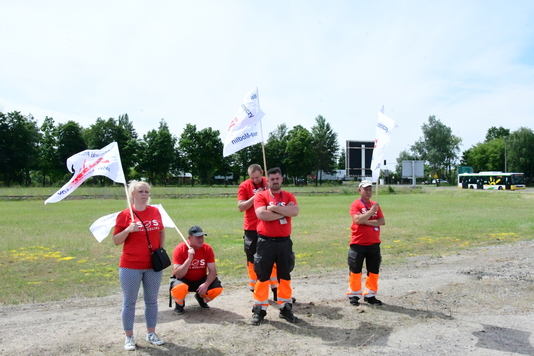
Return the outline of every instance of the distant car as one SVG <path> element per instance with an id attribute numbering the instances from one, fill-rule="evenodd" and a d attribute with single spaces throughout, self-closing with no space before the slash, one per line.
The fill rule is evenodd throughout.
<path id="1" fill-rule="evenodd" d="M 432 184 L 436 184 L 436 183 L 440 184 L 445 183 L 445 184 L 449 183 L 445 180 L 441 179 L 434 179 L 433 181 L 432 179 Z"/>

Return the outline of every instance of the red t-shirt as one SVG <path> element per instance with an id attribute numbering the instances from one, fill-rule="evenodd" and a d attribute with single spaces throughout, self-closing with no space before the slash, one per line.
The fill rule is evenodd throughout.
<path id="1" fill-rule="evenodd" d="M 145 230 L 143 224 L 147 228 L 152 250 L 157 250 L 160 246 L 160 231 L 164 229 L 160 212 L 157 207 L 148 206 L 144 211 L 138 211 L 133 209 L 136 214 L 142 219 L 143 223 L 141 223 L 138 217 L 134 213 L 134 221 L 138 224 L 139 230 L 135 232 L 130 233 L 124 242 L 123 249 L 119 264 L 120 267 L 134 269 L 152 269 L 152 263 Z M 129 209 L 125 209 L 117 216 L 114 231 L 114 235 L 126 229 L 131 224 L 131 215 Z"/>
<path id="2" fill-rule="evenodd" d="M 266 188 L 267 181 L 265 177 L 262 177 L 262 183 L 257 185 L 252 182 L 252 179 L 248 179 L 242 182 L 239 186 L 237 196 L 238 201 L 247 200 L 254 196 L 259 188 Z M 253 205 L 244 212 L 244 230 L 256 230 L 258 219 L 255 213 L 254 205 Z"/>
<path id="3" fill-rule="evenodd" d="M 256 194 L 254 201 L 254 209 L 271 205 L 279 205 L 286 206 L 289 202 L 293 202 L 297 206 L 297 202 L 293 194 L 286 191 L 282 191 L 272 194 L 270 190 L 266 190 Z M 258 219 L 257 230 L 258 234 L 270 237 L 283 237 L 290 236 L 291 232 L 291 217 L 286 217 L 287 223 L 281 225 L 280 220 L 268 221 L 263 221 Z"/>
<path id="4" fill-rule="evenodd" d="M 196 281 L 207 275 L 208 268 L 207 267 L 208 263 L 215 263 L 215 258 L 213 250 L 211 246 L 205 243 L 204 243 L 200 249 L 196 250 L 192 261 L 186 274 L 183 278 L 192 281 Z M 187 259 L 188 255 L 188 248 L 184 241 L 176 246 L 173 252 L 173 264 L 184 264 Z"/>
<path id="5" fill-rule="evenodd" d="M 353 221 L 351 228 L 352 232 L 350 244 L 366 245 L 370 245 L 381 242 L 380 237 L 380 227 L 376 227 L 363 224 L 359 225 Z M 357 199 L 351 204 L 350 211 L 351 218 L 355 215 L 363 214 L 370 210 L 372 206 L 376 202 L 372 201 L 365 203 L 361 199 Z M 369 220 L 376 220 L 383 217 L 383 215 L 380 206 L 377 211 Z"/>

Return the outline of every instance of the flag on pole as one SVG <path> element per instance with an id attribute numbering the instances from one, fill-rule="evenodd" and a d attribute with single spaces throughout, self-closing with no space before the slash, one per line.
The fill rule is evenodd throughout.
<path id="1" fill-rule="evenodd" d="M 225 157 L 254 144 L 262 142 L 262 137 L 260 121 L 264 114 L 260 108 L 257 88 L 256 88 L 246 95 L 234 118 L 230 123 L 225 140 L 223 152 L 223 157 Z"/>
<path id="2" fill-rule="evenodd" d="M 378 112 L 378 121 L 376 129 L 375 140 L 372 159 L 371 163 L 372 177 L 373 181 L 378 183 L 378 180 L 382 166 L 383 159 L 385 150 L 391 139 L 391 131 L 397 126 L 394 120 L 385 115 L 382 110 Z"/>
<path id="3" fill-rule="evenodd" d="M 120 158 L 117 142 L 113 142 L 100 150 L 86 150 L 69 157 L 66 164 L 69 171 L 74 174 L 70 181 L 53 195 L 45 201 L 45 204 L 50 203 L 54 203 L 60 201 L 66 197 L 82 184 L 85 180 L 93 176 L 105 176 L 118 183 L 125 183 L 125 179 Z"/>
<path id="4" fill-rule="evenodd" d="M 94 237 L 100 242 L 107 237 L 111 229 L 115 226 L 116 218 L 120 212 L 115 213 L 111 214 L 101 217 L 94 222 L 89 228 Z M 155 205 L 150 205 L 159 209 L 164 227 L 175 228 L 175 224 L 174 223 L 161 204 Z"/>

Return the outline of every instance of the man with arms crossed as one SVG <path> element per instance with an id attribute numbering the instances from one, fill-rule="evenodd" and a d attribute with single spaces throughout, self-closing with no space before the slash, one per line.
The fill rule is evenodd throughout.
<path id="1" fill-rule="evenodd" d="M 349 275 L 349 285 L 347 293 L 351 305 L 358 306 L 360 298 L 363 296 L 365 302 L 374 305 L 382 305 L 382 302 L 376 298 L 378 287 L 379 270 L 381 262 L 380 241 L 380 226 L 385 225 L 385 219 L 381 209 L 378 203 L 370 200 L 372 195 L 372 182 L 365 180 L 359 184 L 360 199 L 355 200 L 351 205 L 350 209 L 350 213 L 352 220 L 351 228 L 352 232 L 348 255 Z M 366 263 L 367 275 L 365 283 L 365 289 L 362 289 L 362 271 L 364 259 Z"/>
<path id="2" fill-rule="evenodd" d="M 280 168 L 271 168 L 267 173 L 267 180 L 269 189 L 256 194 L 254 202 L 254 209 L 259 220 L 257 225 L 258 239 L 256 253 L 254 257 L 254 265 L 258 280 L 254 289 L 254 295 L 253 316 L 250 322 L 251 325 L 259 325 L 264 319 L 268 305 L 268 297 L 269 281 L 273 265 L 277 264 L 277 277 L 279 282 L 277 302 L 280 310 L 279 316 L 294 324 L 298 319 L 292 314 L 292 290 L 290 273 L 294 267 L 295 257 L 292 249 L 291 232 L 291 218 L 299 214 L 299 207 L 293 194 L 280 190 L 283 179 Z"/>
<path id="3" fill-rule="evenodd" d="M 263 171 L 260 165 L 253 164 L 248 167 L 248 174 L 250 178 L 242 182 L 239 186 L 237 195 L 238 203 L 238 208 L 240 212 L 244 212 L 244 249 L 247 259 L 247 267 L 249 279 L 249 286 L 251 291 L 254 291 L 254 287 L 257 281 L 257 276 L 254 270 L 254 255 L 256 252 L 257 240 L 258 238 L 256 229 L 258 221 L 254 208 L 254 198 L 256 194 L 265 190 L 267 185 L 266 179 L 263 175 Z M 274 301 L 277 301 L 277 290 L 278 282 L 276 274 L 276 265 L 270 275 L 270 284 L 273 294 Z"/>

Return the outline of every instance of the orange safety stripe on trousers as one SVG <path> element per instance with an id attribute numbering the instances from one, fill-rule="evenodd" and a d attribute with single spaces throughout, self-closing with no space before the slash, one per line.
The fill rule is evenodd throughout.
<path id="1" fill-rule="evenodd" d="M 376 296 L 378 289 L 378 284 L 379 274 L 369 273 L 368 272 L 366 279 L 365 285 L 366 289 L 364 292 L 364 295 L 372 296 Z"/>
<path id="2" fill-rule="evenodd" d="M 174 286 L 171 291 L 171 295 L 172 295 L 176 303 L 183 306 L 185 297 L 187 295 L 188 291 L 188 285 L 184 283 L 180 283 L 180 284 Z"/>
<path id="3" fill-rule="evenodd" d="M 278 289 L 277 297 L 277 301 L 278 305 L 281 305 L 287 302 L 292 302 L 292 293 L 291 280 L 288 280 L 280 279 Z"/>
<path id="4" fill-rule="evenodd" d="M 207 302 L 207 303 L 213 300 L 222 293 L 223 289 L 222 287 L 219 287 L 215 288 L 208 290 L 206 294 L 200 296 L 205 300 L 203 301 Z"/>
<path id="5" fill-rule="evenodd" d="M 361 296 L 362 294 L 362 273 L 357 273 L 349 272 L 349 276 L 348 280 L 349 284 L 348 289 L 346 294 L 349 296 Z"/>
<path id="6" fill-rule="evenodd" d="M 253 291 L 254 289 L 254 287 L 257 281 L 257 276 L 254 270 L 254 264 L 250 262 L 247 261 L 247 270 L 249 278 L 249 285 L 251 290 Z"/>
<path id="7" fill-rule="evenodd" d="M 254 303 L 255 305 L 259 305 L 268 306 L 269 282 L 270 281 L 263 281 L 265 282 L 258 281 L 255 286 L 254 289 Z"/>

